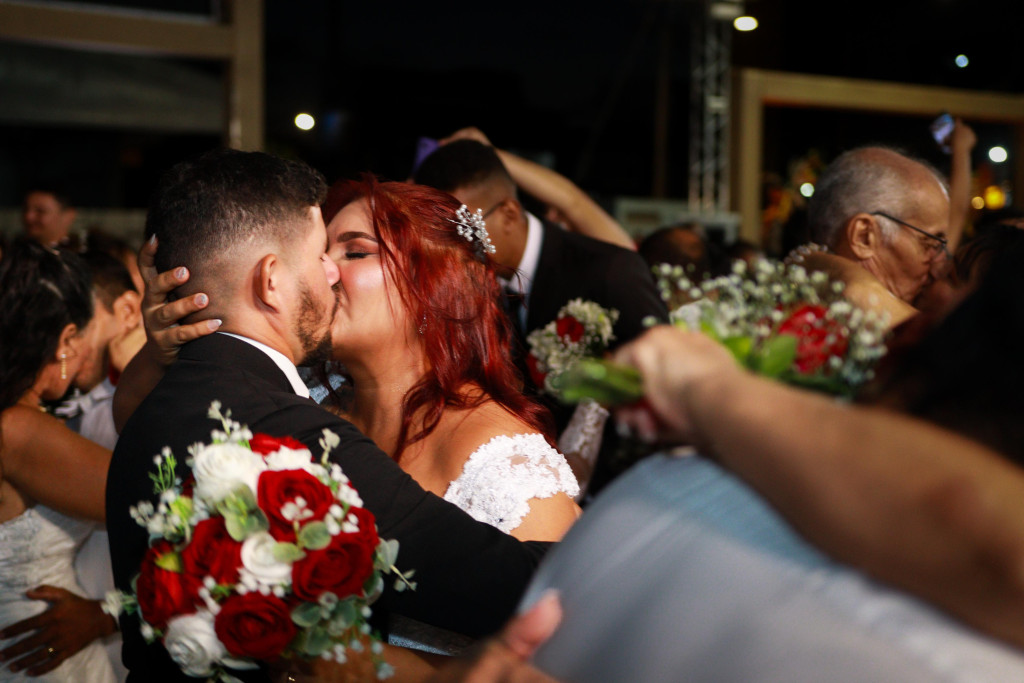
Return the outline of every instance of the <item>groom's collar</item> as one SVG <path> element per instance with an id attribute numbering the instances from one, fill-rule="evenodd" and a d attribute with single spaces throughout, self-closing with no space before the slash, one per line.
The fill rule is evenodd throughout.
<path id="1" fill-rule="evenodd" d="M 262 343 L 247 337 L 233 333 L 227 332 L 218 332 L 215 334 L 223 334 L 245 342 L 262 351 L 277 365 L 287 378 L 294 392 L 298 395 L 305 398 L 309 398 L 310 394 L 308 389 L 304 382 L 300 378 L 295 365 L 282 353 Z"/>

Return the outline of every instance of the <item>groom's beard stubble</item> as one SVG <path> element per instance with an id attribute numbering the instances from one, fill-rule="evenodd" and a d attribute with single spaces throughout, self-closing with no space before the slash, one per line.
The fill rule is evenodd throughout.
<path id="1" fill-rule="evenodd" d="M 331 329 L 338 302 L 338 292 L 332 288 L 334 300 L 329 311 L 323 312 L 307 287 L 303 287 L 300 293 L 300 305 L 296 327 L 298 336 L 301 343 L 304 355 L 297 365 L 310 366 L 323 363 L 330 360 L 332 350 Z"/>

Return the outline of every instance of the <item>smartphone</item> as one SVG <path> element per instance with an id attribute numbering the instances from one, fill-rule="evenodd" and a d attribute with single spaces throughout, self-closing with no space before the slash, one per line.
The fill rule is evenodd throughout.
<path id="1" fill-rule="evenodd" d="M 930 125 L 931 132 L 936 142 L 945 153 L 950 154 L 952 149 L 949 144 L 949 140 L 954 127 L 954 119 L 948 112 L 944 112 L 937 117 Z"/>

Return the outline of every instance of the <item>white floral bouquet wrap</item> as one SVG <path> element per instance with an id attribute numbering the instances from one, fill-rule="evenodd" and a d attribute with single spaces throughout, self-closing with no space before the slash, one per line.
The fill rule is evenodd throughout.
<path id="1" fill-rule="evenodd" d="M 122 610 L 139 614 L 142 634 L 150 642 L 160 640 L 184 674 L 224 681 L 236 680 L 226 669 L 250 669 L 285 657 L 323 658 L 345 663 L 348 651 L 363 652 L 368 641 L 378 677 L 388 677 L 393 671 L 380 656 L 382 649 L 367 625 L 371 604 L 384 588 L 383 574 L 396 573 L 396 590 L 412 588 L 411 571 L 403 574 L 394 567 L 399 543 L 378 538 L 374 518 L 338 466 L 326 458 L 340 439 L 327 429 L 320 440 L 324 455 L 318 463 L 304 445 L 291 438 L 254 434 L 213 403 L 208 416 L 221 422 L 223 429 L 212 432 L 212 443 L 190 446 L 192 477 L 184 482 L 175 475 L 176 459 L 168 448 L 154 458 L 157 472 L 150 474 L 159 502 L 142 501 L 131 509 L 132 517 L 150 533 L 150 545 L 130 594 L 110 593 L 106 610 L 116 615 Z"/>
<path id="2" fill-rule="evenodd" d="M 620 314 L 616 309 L 606 309 L 594 302 L 578 298 L 570 301 L 560 309 L 555 320 L 529 334 L 527 339 L 530 349 L 527 362 L 531 377 L 537 386 L 555 397 L 560 397 L 560 378 L 581 359 L 599 357 L 604 354 L 614 337 L 613 327 Z"/>

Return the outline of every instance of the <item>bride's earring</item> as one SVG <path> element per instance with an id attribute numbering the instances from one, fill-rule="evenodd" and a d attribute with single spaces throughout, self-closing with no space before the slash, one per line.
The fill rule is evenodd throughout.
<path id="1" fill-rule="evenodd" d="M 62 352 L 60 355 L 60 369 L 61 371 L 60 375 L 62 381 L 67 379 L 67 359 L 66 353 Z"/>
<path id="2" fill-rule="evenodd" d="M 427 325 L 426 319 L 426 315 L 424 312 L 421 324 L 418 328 L 418 332 L 421 336 L 425 334 L 426 329 Z"/>

